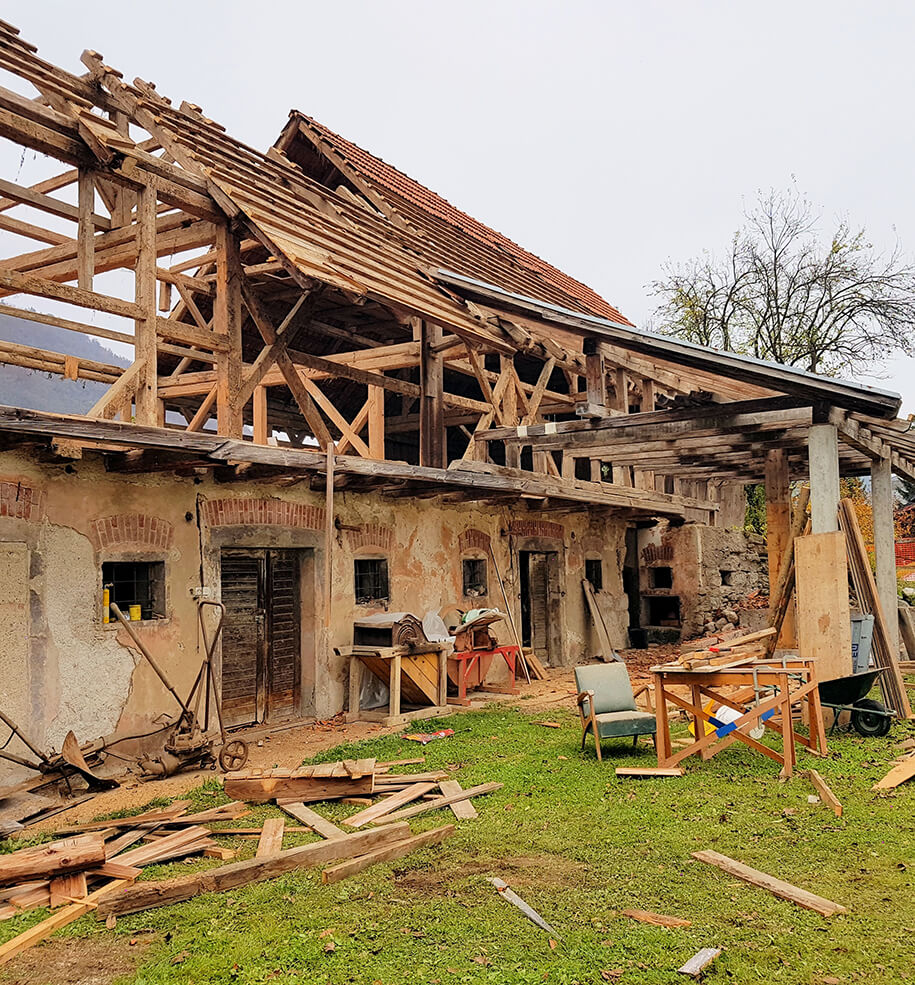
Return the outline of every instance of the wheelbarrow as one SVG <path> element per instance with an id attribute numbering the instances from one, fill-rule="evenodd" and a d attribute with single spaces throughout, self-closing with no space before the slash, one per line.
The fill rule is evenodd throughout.
<path id="1" fill-rule="evenodd" d="M 866 697 L 883 671 L 881 667 L 820 683 L 818 687 L 821 704 L 834 710 L 835 716 L 831 731 L 836 727 L 840 712 L 850 711 L 852 727 L 863 737 L 881 737 L 889 732 L 893 718 L 897 717 L 895 712 L 887 709 L 882 702 Z"/>

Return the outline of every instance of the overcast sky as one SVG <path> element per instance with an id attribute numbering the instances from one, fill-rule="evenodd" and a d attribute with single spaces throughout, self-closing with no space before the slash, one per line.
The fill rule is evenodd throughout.
<path id="1" fill-rule="evenodd" d="M 822 210 L 825 228 L 845 214 L 884 249 L 899 241 L 910 256 L 915 252 L 915 200 L 911 192 L 915 131 L 910 118 L 915 79 L 915 4 L 900 2 L 712 2 L 467 0 L 454 4 L 410 0 L 343 3 L 158 0 L 153 3 L 5 0 L 3 15 L 52 62 L 81 72 L 80 51 L 95 48 L 128 78 L 144 77 L 175 101 L 188 98 L 242 140 L 264 149 L 274 141 L 293 106 L 316 118 L 420 180 L 465 210 L 587 283 L 642 326 L 655 308 L 647 288 L 666 262 L 724 248 L 757 190 L 796 184 Z M 899 357 L 876 384 L 903 393 L 905 412 L 915 412 L 915 360 Z"/>

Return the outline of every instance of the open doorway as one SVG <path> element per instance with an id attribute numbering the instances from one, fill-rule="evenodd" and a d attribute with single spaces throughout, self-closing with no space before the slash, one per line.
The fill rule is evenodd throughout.
<path id="1" fill-rule="evenodd" d="M 225 721 L 230 725 L 242 725 L 293 717 L 299 714 L 302 671 L 302 634 L 301 556 L 306 552 L 295 550 L 263 549 L 238 550 L 226 549 L 221 552 L 221 592 L 226 614 L 222 637 L 221 691 Z"/>
<path id="2" fill-rule="evenodd" d="M 559 554 L 552 551 L 519 551 L 521 610 L 521 633 L 523 646 L 531 647 L 541 663 L 554 666 L 561 663 L 561 639 L 560 616 L 561 593 L 559 583 Z"/>

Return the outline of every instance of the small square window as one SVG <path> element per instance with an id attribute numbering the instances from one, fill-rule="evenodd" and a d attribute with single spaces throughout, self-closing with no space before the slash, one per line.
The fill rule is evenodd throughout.
<path id="1" fill-rule="evenodd" d="M 733 578 L 734 572 L 731 570 L 720 569 L 721 586 L 733 586 Z"/>
<path id="2" fill-rule="evenodd" d="M 357 604 L 371 604 L 388 603 L 389 597 L 388 562 L 383 558 L 354 559 L 354 580 L 355 596 Z"/>
<path id="3" fill-rule="evenodd" d="M 139 606 L 141 619 L 146 620 L 165 617 L 165 563 L 161 561 L 143 562 L 131 561 L 103 562 L 102 569 L 102 585 L 109 590 L 109 601 L 117 604 L 118 608 L 129 618 L 131 607 Z"/>
<path id="4" fill-rule="evenodd" d="M 487 582 L 487 564 L 485 559 L 479 558 L 467 558 L 462 560 L 463 596 L 475 598 L 486 596 L 488 591 Z"/>
<path id="5" fill-rule="evenodd" d="M 602 590 L 602 563 L 601 559 L 585 559 L 585 577 L 590 583 L 594 591 L 598 591 Z"/>
<path id="6" fill-rule="evenodd" d="M 672 588 L 673 579 L 672 574 L 672 568 L 668 567 L 656 567 L 650 569 L 651 587 L 655 589 L 667 589 Z"/>

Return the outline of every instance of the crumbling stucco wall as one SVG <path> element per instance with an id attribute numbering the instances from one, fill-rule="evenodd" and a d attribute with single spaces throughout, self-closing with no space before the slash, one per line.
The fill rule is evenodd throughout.
<path id="1" fill-rule="evenodd" d="M 347 665 L 333 650 L 352 642 L 352 621 L 375 610 L 355 602 L 353 558 L 380 555 L 389 559 L 390 610 L 423 613 L 447 606 L 505 608 L 490 556 L 491 549 L 520 629 L 519 551 L 535 548 L 555 552 L 559 562 L 557 648 L 552 663 L 572 664 L 595 655 L 598 646 L 581 587 L 587 558 L 602 561 L 603 587 L 597 598 L 615 646 L 626 646 L 626 601 L 620 581 L 626 525 L 620 520 L 592 519 L 584 512 L 558 517 L 519 509 L 340 492 L 335 496 L 330 623 L 325 625 L 324 559 L 327 548 L 323 494 L 302 484 L 286 488 L 263 483 L 217 483 L 210 477 L 110 473 L 92 452 L 71 463 L 38 463 L 24 451 L 0 453 L 0 561 L 10 583 L 0 598 L 0 634 L 5 672 L 0 698 L 40 745 L 57 747 L 70 728 L 82 742 L 108 733 L 144 733 L 163 712 L 174 716 L 178 708 L 147 663 L 138 656 L 122 626 L 102 623 L 102 563 L 114 560 L 157 560 L 165 564 L 165 616 L 133 625 L 181 694 L 189 690 L 203 657 L 195 591 L 218 597 L 222 547 L 292 547 L 308 559 L 302 582 L 313 616 L 302 623 L 302 713 L 327 719 L 345 707 Z M 482 597 L 463 597 L 462 564 L 464 557 L 486 558 L 488 592 Z M 500 642 L 512 642 L 508 622 L 495 627 Z"/>

